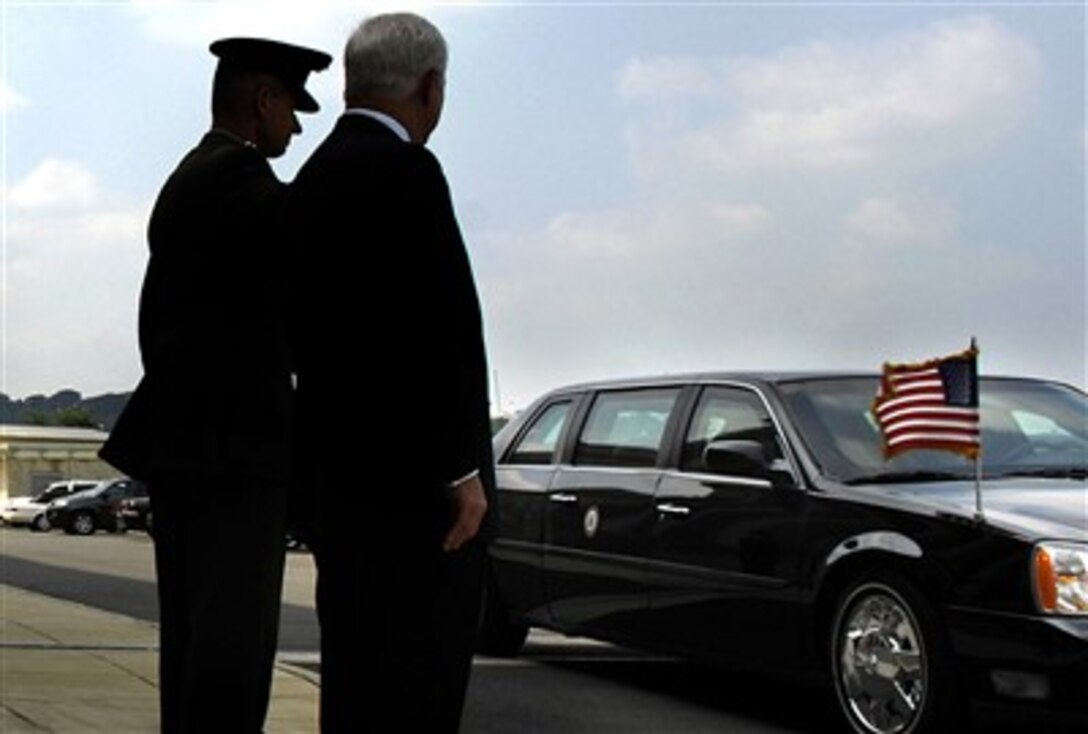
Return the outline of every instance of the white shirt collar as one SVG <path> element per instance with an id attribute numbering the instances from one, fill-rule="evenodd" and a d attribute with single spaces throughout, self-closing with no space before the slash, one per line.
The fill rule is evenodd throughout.
<path id="1" fill-rule="evenodd" d="M 384 124 L 396 134 L 401 139 L 405 142 L 411 142 L 410 134 L 406 128 L 397 120 L 389 115 L 379 111 L 367 108 L 349 108 L 345 110 L 345 114 L 361 115 L 373 118 Z"/>

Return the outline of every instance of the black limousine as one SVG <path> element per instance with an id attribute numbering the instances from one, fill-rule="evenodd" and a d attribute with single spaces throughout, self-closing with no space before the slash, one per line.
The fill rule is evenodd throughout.
<path id="1" fill-rule="evenodd" d="M 881 378 L 822 374 L 760 375 L 711 374 L 578 385 L 551 392 L 495 435 L 499 518 L 479 648 L 489 654 L 516 654 L 531 626 L 731 665 L 753 665 L 769 672 L 807 672 L 830 685 L 845 723 L 864 734 L 952 731 L 969 714 L 968 700 L 1078 725 L 1088 719 L 1088 405 L 1082 390 L 1032 378 L 981 378 L 980 391 L 982 459 L 978 465 L 954 453 L 918 449 L 886 460 L 872 407 Z"/>

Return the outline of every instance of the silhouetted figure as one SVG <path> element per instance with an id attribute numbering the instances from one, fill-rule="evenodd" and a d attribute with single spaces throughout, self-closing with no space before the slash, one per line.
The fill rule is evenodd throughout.
<path id="1" fill-rule="evenodd" d="M 392 721 L 400 732 L 455 732 L 458 728 L 470 670 L 484 565 L 484 522 L 493 480 L 485 356 L 480 311 L 471 270 L 441 166 L 424 144 L 438 122 L 444 101 L 446 46 L 438 30 L 419 16 L 400 14 L 371 17 L 350 37 L 345 54 L 347 111 L 296 177 L 292 197 L 297 209 L 297 295 L 302 317 L 298 358 L 300 432 L 326 456 L 349 458 L 349 463 L 316 462 L 318 529 L 314 550 L 318 566 L 318 609 L 322 635 L 321 723 L 323 733 L 372 731 L 375 722 Z"/>
<path id="2" fill-rule="evenodd" d="M 211 50 L 219 59 L 212 92 L 213 127 L 183 159 L 160 191 L 148 228 L 150 257 L 141 295 L 139 337 L 144 376 L 101 455 L 124 472 L 148 481 L 155 520 L 155 548 L 161 623 L 160 683 L 163 732 L 260 732 L 266 715 L 277 636 L 284 558 L 293 401 L 285 293 L 285 253 L 281 219 L 286 191 L 266 160 L 283 154 L 292 136 L 301 131 L 295 111 L 314 112 L 319 106 L 303 87 L 309 72 L 326 68 L 332 59 L 322 52 L 261 39 L 225 39 L 212 44 Z"/>

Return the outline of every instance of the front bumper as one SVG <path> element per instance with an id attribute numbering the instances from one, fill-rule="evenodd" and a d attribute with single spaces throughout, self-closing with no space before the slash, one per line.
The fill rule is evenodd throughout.
<path id="1" fill-rule="evenodd" d="M 1040 715 L 1066 717 L 1072 720 L 1088 722 L 1088 617 L 1051 617 L 954 609 L 947 612 L 950 644 L 959 663 L 967 694 L 976 701 L 1037 711 Z"/>
<path id="2" fill-rule="evenodd" d="M 0 514 L 0 519 L 6 524 L 14 526 L 21 525 L 29 525 L 33 519 L 44 512 L 41 508 L 33 511 L 23 509 L 8 511 Z"/>

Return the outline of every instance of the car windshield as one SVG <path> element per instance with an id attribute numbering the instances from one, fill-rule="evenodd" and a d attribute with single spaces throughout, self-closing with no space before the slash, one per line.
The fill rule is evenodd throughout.
<path id="1" fill-rule="evenodd" d="M 67 492 L 67 486 L 51 486 L 33 498 L 33 502 L 43 504 L 47 504 L 54 499 L 64 496 Z"/>
<path id="2" fill-rule="evenodd" d="M 871 407 L 879 387 L 879 378 L 831 378 L 782 383 L 779 388 L 805 443 L 825 475 L 844 482 L 917 481 L 975 477 L 974 462 L 954 453 L 927 449 L 908 451 L 889 460 L 884 458 L 881 436 Z M 985 477 L 1018 476 L 1048 476 L 1084 479 L 1088 466 L 1088 395 L 1067 386 L 1033 380 L 981 379 L 980 388 L 982 466 Z"/>
<path id="3" fill-rule="evenodd" d="M 97 496 L 106 490 L 112 483 L 111 481 L 103 481 L 90 488 L 71 494 L 71 498 L 80 497 Z"/>

